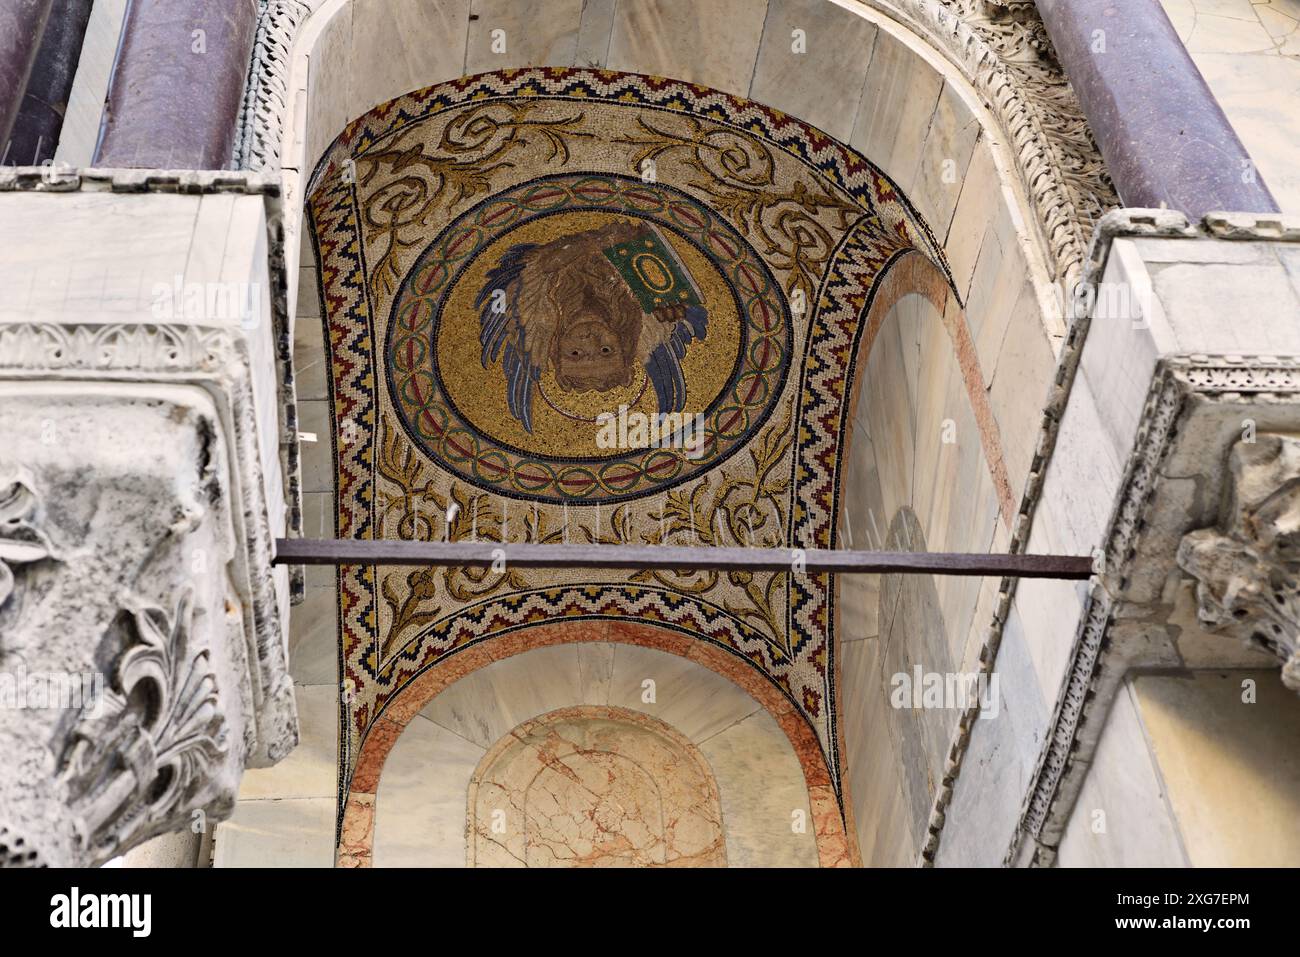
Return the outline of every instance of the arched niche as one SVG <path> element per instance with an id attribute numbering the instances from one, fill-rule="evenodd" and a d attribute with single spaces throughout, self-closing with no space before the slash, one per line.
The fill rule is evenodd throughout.
<path id="1" fill-rule="evenodd" d="M 576 707 L 613 708 L 660 722 L 703 754 L 717 785 L 723 813 L 727 863 L 736 866 L 845 866 L 853 859 L 821 749 L 808 726 L 776 689 L 749 667 L 719 649 L 661 628 L 631 622 L 599 623 L 536 624 L 498 640 L 470 647 L 424 671 L 394 698 L 365 737 L 343 814 L 338 866 L 417 865 L 456 866 L 468 857 L 464 827 L 472 777 L 491 750 L 515 728 L 545 714 Z M 391 836 L 377 858 L 376 841 L 387 825 Z M 752 792 L 756 774 L 771 787 L 763 795 Z M 645 695 L 647 678 L 654 682 L 654 694 Z"/>
<path id="2" fill-rule="evenodd" d="M 738 3 L 727 25 L 728 51 L 718 62 L 737 56 L 734 76 L 692 74 L 691 57 L 665 59 L 674 42 L 687 51 L 697 35 L 717 37 L 699 24 L 672 17 L 669 5 L 647 4 L 641 9 L 658 12 L 637 27 L 656 41 L 643 46 L 617 39 L 627 27 L 611 21 L 603 64 L 712 82 L 721 90 L 746 94 L 798 116 L 809 116 L 874 159 L 911 195 L 951 267 L 954 293 L 937 306 L 946 336 L 932 340 L 944 362 L 955 361 L 996 496 L 999 533 L 1005 538 L 1026 483 L 1041 420 L 1040 396 L 1047 393 L 1064 326 L 1052 307 L 1051 279 L 1069 270 L 1069 250 L 1042 238 L 1047 227 L 1022 188 L 1025 167 L 1009 140 L 1005 118 L 948 58 L 915 32 L 880 12 L 884 4 L 845 6 L 829 3 L 791 5 L 796 20 L 817 24 L 810 33 L 848 43 L 847 56 L 808 58 L 806 78 L 796 83 L 784 58 L 784 30 L 792 21 L 778 18 L 771 34 L 760 24 L 748 55 L 736 48 L 754 4 Z M 511 46 L 511 10 L 502 6 L 510 62 L 478 61 L 474 45 L 488 22 L 466 21 L 466 54 L 460 60 L 446 32 L 420 39 L 430 24 L 460 23 L 458 8 L 446 7 L 447 18 L 412 22 L 399 15 L 386 22 L 401 25 L 400 37 L 358 5 L 336 0 L 317 8 L 295 46 L 294 99 L 284 152 L 286 174 L 301 190 L 333 136 L 369 105 L 422 84 L 459 77 L 464 71 L 483 66 L 572 65 L 595 27 L 578 19 L 576 47 L 562 37 L 523 36 L 523 43 Z M 902 260 L 887 275 L 895 306 L 911 295 L 935 301 L 934 276 Z M 827 91 L 857 91 L 852 113 L 827 109 Z M 886 312 L 879 297 L 863 337 L 868 351 Z M 359 69 L 383 49 L 388 72 Z M 858 374 L 850 394 L 861 394 Z"/>
<path id="3" fill-rule="evenodd" d="M 1004 549 L 1017 505 L 1010 492 L 1002 439 L 977 357 L 978 338 L 937 271 L 923 257 L 910 256 L 886 276 L 869 311 L 854 364 L 854 390 L 839 478 L 842 502 L 837 529 L 841 546 L 911 551 L 985 552 Z M 950 770 L 950 745 L 963 714 L 962 701 L 925 702 L 910 692 L 918 677 L 976 674 L 1000 579 L 950 576 L 839 576 L 837 587 L 839 726 L 846 796 L 864 865 L 909 866 L 921 857 L 940 783 Z"/>

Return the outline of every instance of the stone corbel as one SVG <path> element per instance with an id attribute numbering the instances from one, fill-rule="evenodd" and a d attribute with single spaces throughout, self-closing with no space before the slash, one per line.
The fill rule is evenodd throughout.
<path id="1" fill-rule="evenodd" d="M 1218 526 L 1192 531 L 1183 537 L 1177 554 L 1178 565 L 1197 581 L 1198 618 L 1210 631 L 1239 639 L 1276 656 L 1282 661 L 1282 680 L 1287 687 L 1300 693 L 1300 439 L 1276 434 L 1262 434 L 1237 442 L 1230 454 L 1226 500 Z"/>

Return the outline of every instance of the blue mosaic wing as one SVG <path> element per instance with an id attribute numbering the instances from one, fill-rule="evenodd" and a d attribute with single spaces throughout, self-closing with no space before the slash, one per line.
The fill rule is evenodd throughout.
<path id="1" fill-rule="evenodd" d="M 500 360 L 505 375 L 507 404 L 513 417 L 521 423 L 527 432 L 532 433 L 532 400 L 546 354 L 546 344 L 537 336 L 529 336 L 527 311 L 523 306 L 532 252 L 537 248 L 535 244 L 520 244 L 510 248 L 487 274 L 484 286 L 475 300 L 480 319 L 481 363 L 484 369 Z"/>
<path id="2" fill-rule="evenodd" d="M 691 305 L 686 308 L 684 316 L 671 327 L 661 343 L 651 349 L 645 361 L 645 367 L 656 394 L 659 413 L 682 412 L 686 399 L 686 384 L 680 361 L 685 357 L 687 345 L 693 340 L 704 340 L 707 332 L 707 311 L 703 306 Z M 647 317 L 646 322 L 654 322 L 653 318 Z"/>

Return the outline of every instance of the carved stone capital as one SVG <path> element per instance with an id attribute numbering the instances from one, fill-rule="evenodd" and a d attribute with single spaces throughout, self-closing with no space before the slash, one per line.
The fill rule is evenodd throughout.
<path id="1" fill-rule="evenodd" d="M 1286 686 L 1300 693 L 1300 439 L 1276 434 L 1260 434 L 1251 441 L 1242 439 L 1231 450 L 1224 508 L 1217 526 L 1193 531 L 1182 537 L 1177 556 L 1179 566 L 1197 580 L 1198 619 L 1211 631 L 1236 638 L 1277 656 L 1283 662 L 1282 679 Z"/>
<path id="2" fill-rule="evenodd" d="M 297 742 L 296 715 L 275 576 L 257 416 L 244 333 L 236 326 L 0 323 L 0 755 L 0 866 L 94 866 L 164 832 L 209 827 L 232 810 L 243 770 L 279 761 Z"/>

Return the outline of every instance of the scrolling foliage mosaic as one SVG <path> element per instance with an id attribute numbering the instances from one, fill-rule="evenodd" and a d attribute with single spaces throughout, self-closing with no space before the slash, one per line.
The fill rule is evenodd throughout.
<path id="1" fill-rule="evenodd" d="M 677 81 L 604 71 L 535 69 L 480 75 L 423 90 L 383 105 L 350 125 L 321 164 L 309 201 L 326 308 L 340 537 L 811 548 L 834 546 L 837 471 L 859 325 L 879 278 L 902 253 L 916 249 L 942 265 L 934 240 L 897 188 L 861 156 L 793 118 L 748 101 Z M 539 621 L 634 618 L 717 644 L 760 671 L 785 694 L 818 734 L 836 785 L 831 587 L 827 576 L 709 571 L 691 573 L 349 566 L 340 570 L 341 671 L 346 690 L 341 780 L 347 782 L 359 743 L 382 710 L 416 674 L 464 648 Z"/>

